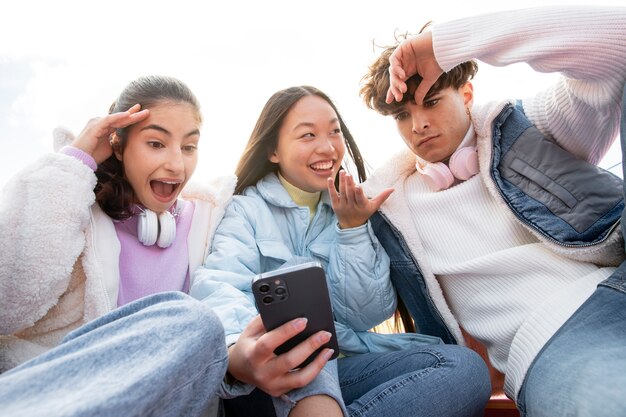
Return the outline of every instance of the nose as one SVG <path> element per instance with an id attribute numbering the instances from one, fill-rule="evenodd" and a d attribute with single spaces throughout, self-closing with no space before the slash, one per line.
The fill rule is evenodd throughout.
<path id="1" fill-rule="evenodd" d="M 318 152 L 321 153 L 334 153 L 336 149 L 332 138 L 328 137 L 323 137 L 320 142 L 319 146 L 318 147 Z"/>
<path id="2" fill-rule="evenodd" d="M 181 149 L 174 147 L 173 146 L 171 150 L 168 154 L 168 157 L 164 165 L 167 170 L 173 173 L 178 174 L 184 170 L 184 166 L 183 155 Z"/>
<path id="3" fill-rule="evenodd" d="M 418 133 L 418 134 L 422 133 L 430 127 L 430 124 L 426 116 L 418 112 L 414 112 L 412 116 L 412 129 L 414 133 Z"/>

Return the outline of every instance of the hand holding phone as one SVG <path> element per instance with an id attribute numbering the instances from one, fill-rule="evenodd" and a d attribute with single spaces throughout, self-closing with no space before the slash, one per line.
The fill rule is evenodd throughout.
<path id="1" fill-rule="evenodd" d="M 295 318 L 304 317 L 308 320 L 306 329 L 274 350 L 277 355 L 287 352 L 313 334 L 321 330 L 329 331 L 332 336 L 328 342 L 317 350 L 301 364 L 297 368 L 304 367 L 313 360 L 322 349 L 327 348 L 335 349 L 331 359 L 336 358 L 339 352 L 334 324 L 331 304 L 324 271 L 318 261 L 306 263 L 257 275 L 253 280 L 252 289 L 258 310 L 261 316 L 265 330 L 269 331 Z"/>

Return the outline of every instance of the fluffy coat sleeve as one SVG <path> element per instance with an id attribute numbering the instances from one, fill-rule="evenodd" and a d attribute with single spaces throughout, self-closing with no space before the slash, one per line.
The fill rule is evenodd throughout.
<path id="1" fill-rule="evenodd" d="M 51 154 L 43 157 L 37 162 L 16 175 L 4 188 L 0 208 L 0 334 L 9 335 L 31 326 L 48 312 L 67 290 L 74 265 L 85 248 L 85 232 L 90 220 L 90 208 L 95 199 L 93 191 L 96 181 L 95 173 L 83 163 L 75 158 L 61 154 Z"/>

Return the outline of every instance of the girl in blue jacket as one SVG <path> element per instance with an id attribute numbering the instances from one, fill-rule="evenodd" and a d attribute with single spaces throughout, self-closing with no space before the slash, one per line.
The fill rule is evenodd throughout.
<path id="1" fill-rule="evenodd" d="M 325 411 L 324 415 L 396 416 L 405 415 L 471 416 L 480 414 L 491 392 L 485 364 L 475 353 L 463 347 L 439 344 L 439 339 L 413 334 L 383 335 L 367 331 L 392 316 L 397 304 L 396 295 L 389 278 L 389 258 L 373 234 L 368 219 L 394 190 L 388 188 L 369 200 L 352 176 L 341 168 L 348 161 L 355 168 L 360 181 L 365 179 L 364 164 L 355 142 L 331 100 L 322 92 L 310 85 L 280 90 L 270 98 L 263 109 L 236 169 L 238 181 L 234 197 L 215 233 L 211 250 L 204 265 L 195 273 L 190 293 L 212 307 L 224 323 L 227 346 L 236 343 L 247 325 L 257 314 L 251 291 L 251 280 L 257 274 L 274 270 L 286 264 L 317 260 L 325 270 L 331 295 L 340 349 L 343 356 L 337 361 L 331 361 L 309 385 L 287 392 L 278 388 L 270 393 L 277 416 L 299 416 L 309 410 Z M 256 385 L 264 376 L 241 375 L 229 367 L 230 377 L 238 383 Z M 274 354 L 260 359 L 252 354 L 241 361 L 277 360 Z M 445 396 L 455 400 L 448 402 L 432 401 Z M 331 356 L 332 352 L 323 351 L 319 355 Z M 307 372 L 307 367 L 291 373 Z"/>

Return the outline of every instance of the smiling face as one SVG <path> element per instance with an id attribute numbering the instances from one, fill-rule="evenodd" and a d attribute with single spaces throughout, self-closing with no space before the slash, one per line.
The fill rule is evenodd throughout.
<path id="1" fill-rule="evenodd" d="M 473 96 L 473 88 L 469 82 L 458 89 L 451 87 L 442 90 L 425 98 L 423 104 L 419 105 L 412 101 L 405 103 L 392 114 L 396 122 L 398 130 L 404 141 L 414 154 L 429 162 L 437 162 L 446 161 L 458 147 L 470 126 L 470 119 L 466 110 L 471 107 Z"/>
<path id="2" fill-rule="evenodd" d="M 164 212 L 170 208 L 193 173 L 197 164 L 197 147 L 200 136 L 200 119 L 194 107 L 188 103 L 176 102 L 164 102 L 150 108 L 149 118 L 129 127 L 127 139 L 122 152 L 116 152 L 116 157 L 122 161 L 126 178 L 132 187 L 135 194 L 136 202 L 157 213 Z"/>
<path id="3" fill-rule="evenodd" d="M 311 95 L 301 98 L 288 112 L 279 131 L 277 147 L 269 157 L 270 161 L 278 164 L 280 173 L 289 183 L 302 190 L 309 192 L 316 192 L 325 190 L 327 186 L 327 181 L 329 177 L 335 178 L 345 154 L 345 148 L 344 139 L 337 114 L 328 102 L 317 96 Z"/>

